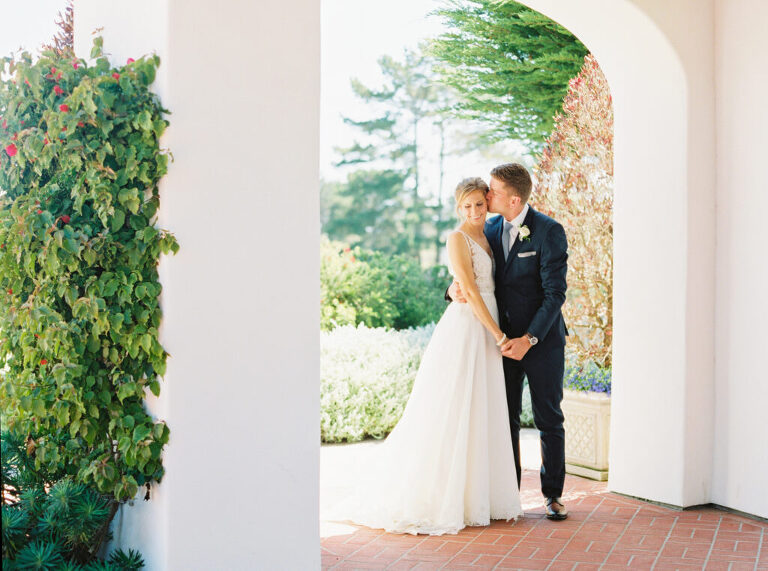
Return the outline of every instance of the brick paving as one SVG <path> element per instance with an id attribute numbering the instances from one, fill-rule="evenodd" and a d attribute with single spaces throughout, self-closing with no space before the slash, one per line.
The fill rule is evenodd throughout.
<path id="1" fill-rule="evenodd" d="M 456 535 L 431 536 L 391 534 L 359 526 L 352 534 L 331 536 L 321 540 L 322 569 L 345 570 L 390 569 L 395 570 L 464 570 L 493 569 L 587 570 L 694 569 L 768 571 L 768 523 L 712 508 L 704 508 L 681 511 L 658 506 L 607 492 L 605 484 L 567 475 L 565 499 L 570 518 L 560 523 L 546 520 L 538 488 L 538 472 L 526 469 L 523 477 L 522 500 L 526 515 L 517 522 L 494 521 L 490 526 L 466 528 Z"/>

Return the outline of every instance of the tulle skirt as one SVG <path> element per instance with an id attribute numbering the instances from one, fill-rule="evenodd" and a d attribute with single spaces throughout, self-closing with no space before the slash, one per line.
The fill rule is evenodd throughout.
<path id="1" fill-rule="evenodd" d="M 356 464 L 354 492 L 327 512 L 325 520 L 351 522 L 392 532 L 437 535 L 457 532 L 467 525 L 488 525 L 491 519 L 515 519 L 522 515 L 510 432 L 501 354 L 492 336 L 474 315 L 468 304 L 450 303 L 438 324 L 427 346 L 403 415 L 384 443 L 364 451 L 365 456 Z M 482 294 L 492 316 L 498 320 L 498 311 L 494 294 Z"/>

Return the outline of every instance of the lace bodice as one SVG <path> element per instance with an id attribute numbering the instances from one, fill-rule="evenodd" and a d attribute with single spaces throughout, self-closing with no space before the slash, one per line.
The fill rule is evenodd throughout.
<path id="1" fill-rule="evenodd" d="M 474 272 L 474 276 L 478 289 L 481 294 L 494 293 L 495 289 L 494 275 L 495 267 L 495 261 L 482 246 L 476 242 L 465 233 L 459 230 L 458 231 L 464 238 L 470 249 L 472 258 L 472 264 Z M 449 260 L 448 264 L 450 273 L 455 277 L 457 277 Z"/>

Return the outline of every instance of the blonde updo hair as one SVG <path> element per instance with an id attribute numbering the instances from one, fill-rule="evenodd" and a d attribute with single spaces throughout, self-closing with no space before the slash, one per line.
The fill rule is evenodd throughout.
<path id="1" fill-rule="evenodd" d="M 470 177 L 462 180 L 457 186 L 455 190 L 456 212 L 461 220 L 461 215 L 459 211 L 459 206 L 464 199 L 470 194 L 475 191 L 480 191 L 485 195 L 490 190 L 488 185 L 481 177 Z"/>

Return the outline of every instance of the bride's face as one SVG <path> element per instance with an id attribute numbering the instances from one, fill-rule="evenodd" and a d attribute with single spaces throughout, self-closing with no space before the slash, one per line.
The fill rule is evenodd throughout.
<path id="1" fill-rule="evenodd" d="M 459 211 L 464 219 L 470 224 L 474 226 L 482 226 L 485 222 L 487 211 L 487 205 L 485 193 L 480 190 L 476 190 L 466 196 L 459 205 Z"/>

